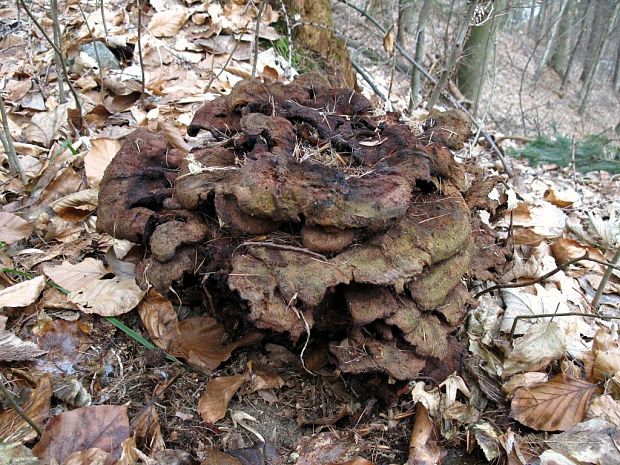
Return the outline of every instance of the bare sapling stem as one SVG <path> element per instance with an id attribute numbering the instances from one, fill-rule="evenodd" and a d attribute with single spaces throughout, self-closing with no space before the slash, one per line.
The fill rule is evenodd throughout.
<path id="1" fill-rule="evenodd" d="M 62 50 L 60 25 L 58 18 L 58 5 L 57 0 L 50 0 L 50 6 L 52 21 L 53 35 L 54 43 L 59 50 Z M 55 66 L 58 84 L 59 96 L 59 101 L 62 105 L 67 101 L 64 88 L 62 68 L 60 63 L 61 59 L 60 55 L 55 51 Z"/>
<path id="2" fill-rule="evenodd" d="M 599 285 L 595 295 L 591 304 L 592 307 L 595 311 L 598 310 L 599 304 L 605 288 L 614 270 L 614 265 L 617 265 L 620 260 L 620 250 L 617 250 L 612 258 L 610 263 L 612 266 L 608 266 Z"/>
<path id="3" fill-rule="evenodd" d="M 21 168 L 16 152 L 10 130 L 6 111 L 2 95 L 0 92 L 0 115 L 2 119 L 3 132 L 0 132 L 0 139 L 8 159 L 10 171 L 14 175 L 19 175 L 21 180 L 25 184 L 27 183 L 27 179 Z"/>

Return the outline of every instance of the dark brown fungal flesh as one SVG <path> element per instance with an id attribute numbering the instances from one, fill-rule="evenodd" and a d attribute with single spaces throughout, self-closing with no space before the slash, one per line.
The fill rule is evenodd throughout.
<path id="1" fill-rule="evenodd" d="M 143 244 L 149 252 L 135 272 L 140 285 L 152 285 L 162 292 L 197 285 L 209 290 L 215 316 L 223 321 L 243 315 L 249 326 L 287 335 L 295 342 L 309 330 L 327 343 L 335 364 L 346 373 L 383 372 L 396 379 L 411 379 L 421 372 L 447 376 L 441 368 L 459 366 L 454 334 L 465 314 L 468 295 L 461 281 L 470 271 L 471 256 L 481 257 L 479 246 L 489 247 L 489 240 L 481 239 L 479 226 L 472 235 L 471 212 L 464 198 L 464 171 L 448 148 L 457 149 L 469 135 L 469 127 L 459 114 L 434 115 L 434 126 L 418 137 L 395 114 L 375 115 L 367 98 L 350 89 L 334 89 L 321 77 L 305 75 L 288 84 L 241 81 L 230 94 L 208 103 L 197 112 L 187 132 L 192 136 L 205 129 L 218 141 L 186 154 L 168 147 L 163 135 L 143 130 L 133 132 L 107 170 L 100 189 L 98 229 L 114 236 Z M 487 260 L 495 266 L 502 260 Z"/>

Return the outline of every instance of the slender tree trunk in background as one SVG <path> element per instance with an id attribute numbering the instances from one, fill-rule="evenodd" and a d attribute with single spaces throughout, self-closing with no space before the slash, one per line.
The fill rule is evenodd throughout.
<path id="1" fill-rule="evenodd" d="M 570 41 L 571 24 L 570 15 L 570 1 L 567 0 L 559 22 L 555 43 L 555 48 L 549 62 L 550 66 L 560 75 L 562 76 L 568 61 L 568 56 Z"/>
<path id="2" fill-rule="evenodd" d="M 543 2 L 540 7 L 539 15 L 537 15 L 535 29 L 535 36 L 536 40 L 540 40 L 544 36 L 545 28 L 547 21 L 548 12 L 550 7 L 548 2 Z"/>
<path id="3" fill-rule="evenodd" d="M 536 10 L 536 4 L 532 2 L 532 6 L 530 8 L 529 12 L 529 16 L 526 33 L 528 36 L 532 34 L 532 31 L 534 26 L 534 22 Z"/>
<path id="4" fill-rule="evenodd" d="M 620 89 L 620 41 L 619 39 L 618 43 L 615 62 L 613 75 L 612 82 L 613 89 L 616 90 Z"/>
<path id="5" fill-rule="evenodd" d="M 560 12 L 558 17 L 550 16 L 551 23 L 550 26 L 549 35 L 544 51 L 533 79 L 535 87 L 539 79 L 541 74 L 545 67 L 552 47 L 554 44 L 558 33 L 559 25 L 566 9 L 568 5 L 568 0 L 563 0 L 560 8 Z"/>
<path id="6" fill-rule="evenodd" d="M 428 105 L 429 110 L 437 103 L 449 77 L 456 63 L 462 54 L 463 46 L 469 30 L 473 14 L 480 0 L 470 0 L 467 11 L 459 32 L 456 41 L 453 45 L 452 51 L 449 59 L 437 83 L 433 89 Z"/>
<path id="7" fill-rule="evenodd" d="M 581 19 L 581 25 L 578 36 L 574 43 L 573 47 L 569 55 L 569 59 L 564 72 L 560 89 L 563 89 L 569 79 L 571 70 L 576 58 L 578 49 L 581 47 L 582 41 L 586 35 L 585 33 L 587 30 L 590 23 L 589 18 L 587 17 L 589 9 L 588 9 L 586 4 L 585 10 Z"/>
<path id="8" fill-rule="evenodd" d="M 594 61 L 594 56 L 602 37 L 605 25 L 609 20 L 609 16 L 605 17 L 606 8 L 605 7 L 605 0 L 593 0 L 594 6 L 593 16 L 583 62 L 582 72 L 580 76 L 580 81 L 585 82 Z"/>
<path id="9" fill-rule="evenodd" d="M 613 12 L 610 18 L 608 18 L 603 34 L 596 49 L 593 62 L 591 66 L 582 90 L 582 97 L 578 112 L 580 115 L 585 112 L 587 101 L 589 97 L 596 72 L 596 70 L 601 60 L 604 49 L 620 11 L 620 2 L 616 2 Z"/>
<path id="10" fill-rule="evenodd" d="M 505 6 L 505 0 L 496 1 L 493 17 L 481 26 L 473 26 L 472 29 L 463 49 L 463 56 L 459 64 L 457 73 L 458 85 L 459 89 L 463 94 L 472 104 L 471 110 L 474 116 L 476 116 L 481 92 L 485 81 L 487 64 L 492 56 L 493 52 L 493 43 L 496 31 L 500 21 L 505 24 L 505 15 L 500 19 L 497 13 L 501 13 Z"/>
<path id="11" fill-rule="evenodd" d="M 452 15 L 455 5 L 455 0 L 450 0 L 450 4 L 444 35 L 444 49 L 443 56 L 446 57 L 448 56 L 449 40 L 449 30 L 452 17 Z"/>
<path id="12" fill-rule="evenodd" d="M 418 63 L 422 63 L 424 56 L 424 44 L 426 24 L 430 15 L 432 0 L 424 0 L 418 16 L 418 24 L 416 41 L 415 54 L 414 58 Z M 419 70 L 413 66 L 410 90 L 409 109 L 412 110 L 420 97 L 420 83 L 421 79 Z"/>
<path id="13" fill-rule="evenodd" d="M 413 0 L 398 0 L 399 9 L 398 18 L 397 41 L 401 46 L 406 47 L 405 40 L 407 34 L 411 34 L 415 29 L 415 5 Z"/>

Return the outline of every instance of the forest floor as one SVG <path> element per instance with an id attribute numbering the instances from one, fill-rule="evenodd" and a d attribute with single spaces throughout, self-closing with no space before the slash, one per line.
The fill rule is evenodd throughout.
<path id="1" fill-rule="evenodd" d="M 223 9 L 173 0 L 156 0 L 144 8 L 142 49 L 149 99 L 141 99 L 140 66 L 132 45 L 137 42 L 135 10 L 122 2 L 106 2 L 106 31 L 94 3 L 85 5 L 89 25 L 74 4 L 63 10 L 65 51 L 86 118 L 84 131 L 78 134 L 75 107 L 59 103 L 53 51 L 29 20 L 18 22 L 14 5 L 0 7 L 0 66 L 9 126 L 26 180 L 10 174 L 5 153 L 0 176 L 0 264 L 0 380 L 28 417 L 45 429 L 41 436 L 26 422 L 4 392 L 0 406 L 0 464 L 19 457 L 26 463 L 106 463 L 133 464 L 232 464 L 294 463 L 305 465 L 427 463 L 466 464 L 497 462 L 523 465 L 540 456 L 542 464 L 620 463 L 620 341 L 616 319 L 620 317 L 620 272 L 614 268 L 597 310 L 590 306 L 608 263 L 620 247 L 620 178 L 605 172 L 580 173 L 550 165 L 534 167 L 513 159 L 514 177 L 509 177 L 488 147 L 471 140 L 453 156 L 472 173 L 494 181 L 475 216 L 495 231 L 498 247 L 509 251 L 509 261 L 485 281 L 466 280 L 471 295 L 497 283 L 522 285 L 480 295 L 458 333 L 467 367 L 443 380 L 419 379 L 407 383 L 347 374 L 330 364 L 320 340 L 313 340 L 303 359 L 304 339 L 293 345 L 286 336 L 270 334 L 257 346 L 230 352 L 210 344 L 208 328 L 198 327 L 187 333 L 189 352 L 183 361 L 218 359 L 218 366 L 206 375 L 173 358 L 172 363 L 157 345 L 172 321 L 203 317 L 210 310 L 183 305 L 187 294 L 170 301 L 145 293 L 135 285 L 132 261 L 141 260 L 143 252 L 96 230 L 97 192 L 105 170 L 127 134 L 140 126 L 164 133 L 174 147 L 187 150 L 203 142 L 185 133 L 199 106 L 230 91 L 234 84 L 250 76 L 255 10 L 233 2 Z M 613 138 L 613 127 L 620 119 L 619 95 L 595 85 L 586 117 L 579 118 L 574 108 L 579 87 L 574 78 L 561 96 L 558 77 L 548 69 L 531 95 L 532 65 L 521 78 L 533 44 L 503 35 L 498 44 L 495 84 L 485 119 L 493 135 L 551 135 L 554 128 L 567 135 L 605 134 Z M 120 69 L 105 76 L 106 90 L 102 92 L 95 58 L 81 48 L 93 35 L 107 42 Z M 365 32 L 367 24 L 339 4 L 335 11 L 345 34 L 381 49 L 381 36 Z M 284 80 L 286 65 L 271 48 L 259 54 L 258 76 Z M 390 82 L 390 60 L 377 65 L 358 54 L 352 54 L 386 90 Z M 266 8 L 260 33 L 265 45 L 279 36 L 273 27 L 278 13 Z M 408 78 L 397 74 L 393 91 L 395 108 L 405 108 Z M 51 22 L 40 3 L 34 1 L 34 14 L 51 35 Z M 410 116 L 411 126 L 420 126 L 429 116 L 423 109 Z M 520 110 L 518 87 L 525 82 Z M 360 78 L 366 96 L 372 96 Z"/>

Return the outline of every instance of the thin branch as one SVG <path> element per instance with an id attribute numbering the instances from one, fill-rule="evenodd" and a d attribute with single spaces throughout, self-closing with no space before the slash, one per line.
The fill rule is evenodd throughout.
<path id="1" fill-rule="evenodd" d="M 608 269 L 615 269 L 620 270 L 620 267 L 613 263 L 606 262 L 589 257 L 587 253 L 582 256 L 574 259 L 573 259 L 561 264 L 549 272 L 537 278 L 521 283 L 498 284 L 485 289 L 477 293 L 473 298 L 478 298 L 484 294 L 501 289 L 526 287 L 543 281 L 573 264 L 582 261 L 590 261 L 604 265 L 608 267 Z"/>
<path id="2" fill-rule="evenodd" d="M 21 418 L 29 424 L 36 432 L 39 437 L 41 437 L 43 433 L 42 428 L 32 419 L 28 415 L 21 407 L 16 401 L 14 397 L 10 391 L 5 387 L 4 383 L 5 379 L 4 376 L 0 375 L 0 390 L 3 394 L 5 398 L 11 406 L 18 414 Z"/>
<path id="3" fill-rule="evenodd" d="M 356 72 L 360 74 L 363 78 L 370 86 L 375 93 L 377 95 L 385 101 L 388 101 L 388 97 L 382 92 L 369 74 L 358 64 L 354 60 L 350 60 L 352 66 Z"/>
<path id="4" fill-rule="evenodd" d="M 266 4 L 265 0 L 262 0 L 259 7 L 257 15 L 256 22 L 254 42 L 253 56 L 252 71 L 252 79 L 254 79 L 256 75 L 257 64 L 258 56 L 258 44 L 259 40 L 260 24 L 263 12 Z"/>
<path id="5" fill-rule="evenodd" d="M 138 51 L 140 64 L 141 76 L 141 98 L 144 98 L 145 94 L 145 72 L 143 62 L 143 57 L 141 40 L 142 36 L 141 37 L 142 25 L 142 15 L 141 17 L 142 9 L 140 0 L 136 0 L 138 9 L 138 29 L 137 33 L 138 37 Z"/>
<path id="6" fill-rule="evenodd" d="M 591 305 L 595 311 L 598 309 L 601 297 L 606 286 L 612 274 L 616 264 L 620 261 L 620 250 L 615 252 L 615 253 L 602 278 L 592 302 Z"/>
<path id="7" fill-rule="evenodd" d="M 93 31 L 90 27 L 88 20 L 81 5 L 80 0 L 78 0 L 77 4 L 89 33 L 90 37 L 91 37 L 97 63 L 99 68 L 100 87 L 100 91 L 101 101 L 104 105 L 104 72 L 102 62 L 100 58 L 97 46 L 97 42 L 94 35 Z"/>
<path id="8" fill-rule="evenodd" d="M 104 5 L 104 0 L 99 0 L 100 11 L 102 23 L 105 35 L 107 41 L 108 33 L 106 21 Z"/>
<path id="9" fill-rule="evenodd" d="M 278 244 L 270 242 L 252 241 L 247 241 L 240 244 L 243 246 L 249 246 L 264 247 L 283 250 L 290 251 L 307 254 L 322 261 L 327 261 L 327 259 L 324 255 L 311 251 L 307 249 L 288 245 L 282 244 Z"/>
<path id="10" fill-rule="evenodd" d="M 81 129 L 83 125 L 83 110 L 77 93 L 69 78 L 69 74 L 66 65 L 66 63 L 62 55 L 62 51 L 57 47 L 53 40 L 52 40 L 27 6 L 24 0 L 17 0 L 26 13 L 30 18 L 49 44 L 54 50 L 60 58 L 60 61 L 63 73 L 75 102 L 76 108 L 79 114 L 80 128 Z"/>
<path id="11" fill-rule="evenodd" d="M 27 184 L 27 179 L 21 168 L 16 152 L 8 123 L 8 119 L 2 95 L 0 94 L 0 115 L 2 122 L 4 133 L 0 131 L 0 139 L 8 158 L 10 170 L 13 175 L 18 175 L 24 184 Z"/>
<path id="12" fill-rule="evenodd" d="M 62 51 L 61 40 L 61 34 L 58 17 L 58 5 L 57 0 L 50 0 L 50 6 L 54 41 L 58 49 Z M 58 82 L 59 98 L 59 102 L 62 104 L 66 103 L 66 99 L 60 62 L 62 58 L 59 54 L 55 52 L 55 65 Z"/>
<path id="13" fill-rule="evenodd" d="M 563 313 L 536 314 L 518 315 L 514 317 L 513 324 L 509 335 L 509 339 L 513 340 L 518 321 L 521 319 L 544 318 L 550 318 L 570 316 L 578 316 L 586 318 L 591 318 L 607 320 L 610 319 L 616 320 L 620 320 L 620 316 L 608 316 L 575 312 L 561 312 Z"/>

